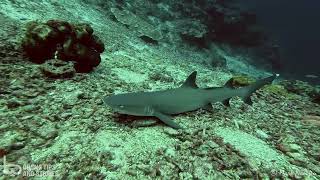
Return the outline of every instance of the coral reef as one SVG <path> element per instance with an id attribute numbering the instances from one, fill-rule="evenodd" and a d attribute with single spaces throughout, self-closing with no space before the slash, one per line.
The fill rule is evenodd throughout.
<path id="1" fill-rule="evenodd" d="M 52 59 L 56 57 L 61 60 L 68 61 L 75 61 L 74 65 L 77 72 L 89 72 L 95 67 L 99 65 L 101 60 L 100 55 L 104 50 L 104 44 L 97 36 L 93 34 L 93 30 L 91 26 L 87 24 L 71 24 L 65 21 L 55 20 L 50 20 L 45 23 L 34 21 L 28 23 L 26 27 L 26 32 L 25 36 L 22 41 L 22 46 L 25 52 L 27 57 L 32 61 L 36 63 L 42 63 L 47 60 Z"/>

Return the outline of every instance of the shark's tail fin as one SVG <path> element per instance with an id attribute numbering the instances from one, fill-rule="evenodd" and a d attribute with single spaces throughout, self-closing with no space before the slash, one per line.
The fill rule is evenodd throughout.
<path id="1" fill-rule="evenodd" d="M 273 80 L 279 76 L 279 74 L 275 74 L 271 76 L 257 81 L 254 83 L 246 87 L 244 87 L 244 95 L 242 97 L 244 102 L 250 105 L 252 105 L 252 101 L 251 101 L 250 97 L 254 92 L 262 87 L 267 84 L 271 84 Z"/>

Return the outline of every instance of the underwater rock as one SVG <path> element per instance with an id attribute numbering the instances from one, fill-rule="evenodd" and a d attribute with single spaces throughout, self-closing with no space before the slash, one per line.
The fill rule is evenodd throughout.
<path id="1" fill-rule="evenodd" d="M 1 137 L 2 137 L 0 141 L 0 157 L 4 155 L 9 154 L 16 150 L 18 150 L 24 148 L 26 144 L 25 139 L 26 141 L 26 137 L 25 133 L 22 132 L 17 130 L 12 130 L 10 131 L 5 131 L 0 133 Z"/>
<path id="2" fill-rule="evenodd" d="M 165 2 L 166 4 L 161 3 L 163 7 L 168 7 L 166 8 L 162 8 L 163 13 L 158 13 L 163 21 L 171 21 L 174 23 L 175 20 L 182 21 L 186 18 L 186 22 L 191 22 L 190 19 L 195 19 L 202 24 L 204 28 L 197 28 L 198 30 L 207 31 L 205 39 L 208 41 L 214 41 L 225 42 L 233 44 L 249 46 L 255 46 L 259 45 L 263 43 L 264 37 L 264 31 L 261 27 L 257 25 L 256 14 L 253 12 L 249 12 L 235 3 L 231 1 L 182 1 L 178 0 L 178 1 Z M 184 27 L 192 27 L 191 29 L 195 28 L 189 23 L 187 25 L 181 24 L 175 28 L 178 29 L 184 29 Z M 167 18 L 164 18 L 162 14 L 166 14 Z"/>
<path id="3" fill-rule="evenodd" d="M 301 81 L 297 80 L 293 81 L 286 80 L 281 82 L 281 85 L 283 85 L 287 91 L 293 93 L 304 96 L 308 96 L 310 97 L 312 102 L 319 104 L 320 104 L 320 87 L 318 86 L 313 86 L 306 82 Z"/>
<path id="4" fill-rule="evenodd" d="M 226 67 L 227 63 L 225 58 L 221 56 L 217 55 L 217 56 L 211 58 L 210 65 L 215 68 L 218 67 L 222 67 L 222 68 Z"/>
<path id="5" fill-rule="evenodd" d="M 16 108 L 24 105 L 23 102 L 22 102 L 16 98 L 11 98 L 13 99 L 9 99 L 7 102 L 7 107 L 10 109 Z"/>
<path id="6" fill-rule="evenodd" d="M 312 90 L 312 86 L 305 82 L 299 81 L 294 81 L 284 80 L 286 81 L 282 81 L 281 84 L 282 85 L 290 92 L 295 93 L 301 95 L 305 95 L 306 93 L 310 93 Z"/>
<path id="7" fill-rule="evenodd" d="M 283 96 L 287 98 L 291 98 L 293 94 L 289 93 L 283 86 L 276 84 L 272 84 L 265 86 L 263 89 L 267 92 L 278 95 Z"/>
<path id="8" fill-rule="evenodd" d="M 209 56 L 209 60 L 208 58 L 207 63 L 210 67 L 215 68 L 219 67 L 224 68 L 227 66 L 227 61 L 225 57 L 219 52 L 218 48 L 214 47 L 210 47 L 210 50 L 208 52 Z"/>
<path id="9" fill-rule="evenodd" d="M 61 49 L 58 51 L 57 56 L 58 59 L 67 60 L 71 60 L 69 59 L 75 60 L 74 66 L 77 72 L 87 72 L 91 71 L 94 67 L 98 66 L 101 62 L 100 53 L 94 49 L 87 46 L 71 39 L 68 39 L 63 45 Z"/>
<path id="10" fill-rule="evenodd" d="M 177 28 L 177 30 L 183 40 L 191 44 L 194 44 L 201 47 L 205 47 L 206 45 L 206 35 L 208 32 L 207 27 L 198 20 L 188 18 L 190 19 L 179 20 L 175 22 L 175 24 Z"/>
<path id="11" fill-rule="evenodd" d="M 247 86 L 255 82 L 256 81 L 252 78 L 247 76 L 236 76 L 232 77 L 229 81 L 229 83 L 234 87 L 240 87 Z"/>
<path id="12" fill-rule="evenodd" d="M 78 24 L 71 24 L 65 21 L 55 20 L 50 20 L 45 23 L 34 21 L 28 23 L 26 27 L 26 32 L 25 36 L 22 41 L 22 46 L 24 51 L 26 55 L 32 62 L 39 63 L 43 63 L 50 59 L 57 58 L 64 61 L 68 61 L 71 59 L 75 62 L 74 65 L 77 72 L 90 72 L 95 67 L 99 65 L 101 61 L 100 55 L 105 49 L 104 45 L 100 38 L 93 34 L 94 30 L 89 24 L 82 23 Z"/>
<path id="13" fill-rule="evenodd" d="M 0 148 L 0 158 L 1 158 L 9 153 L 4 149 Z"/>
<path id="14" fill-rule="evenodd" d="M 218 3 L 214 3 L 211 7 L 205 10 L 209 18 L 205 21 L 208 27 L 211 35 L 211 39 L 223 42 L 226 42 L 234 44 L 239 44 L 249 46 L 255 46 L 259 45 L 263 42 L 264 36 L 264 32 L 261 26 L 256 25 L 256 16 L 254 13 L 246 12 L 241 11 L 240 8 L 233 8 L 229 6 L 222 6 Z"/>
<path id="15" fill-rule="evenodd" d="M 77 39 L 81 42 L 85 43 L 90 40 L 91 36 L 93 32 L 92 26 L 91 28 L 89 24 L 80 23 L 82 24 L 77 24 L 73 26 L 74 32 L 76 36 L 76 40 Z"/>
<path id="16" fill-rule="evenodd" d="M 64 36 L 68 35 L 72 33 L 72 27 L 70 23 L 69 25 L 69 23 L 65 21 L 55 20 L 48 20 L 46 23 L 46 25 L 50 26 L 52 28 L 61 35 L 63 36 L 64 34 Z"/>
<path id="17" fill-rule="evenodd" d="M 256 14 L 252 12 L 248 12 L 242 8 L 237 6 L 233 3 L 222 1 L 184 1 L 178 0 L 176 1 L 129 1 L 118 3 L 110 9 L 112 18 L 125 26 L 129 29 L 139 33 L 136 35 L 146 42 L 151 43 L 155 43 L 162 39 L 169 41 L 175 40 L 180 41 L 174 38 L 180 35 L 181 39 L 188 43 L 202 48 L 206 48 L 210 41 L 226 42 L 232 44 L 250 46 L 257 46 L 263 44 L 265 39 L 264 30 L 256 22 Z"/>
<path id="18" fill-rule="evenodd" d="M 153 26 L 147 22 L 142 19 L 131 12 L 127 10 L 121 10 L 117 8 L 111 8 L 111 11 L 116 20 L 118 21 L 130 29 L 134 30 L 138 33 L 138 37 L 147 42 L 151 42 L 153 43 L 157 42 L 162 39 L 162 35 L 160 31 L 159 31 Z"/>
<path id="19" fill-rule="evenodd" d="M 22 47 L 24 50 L 26 54 L 30 59 L 32 62 L 39 63 L 43 63 L 47 59 L 53 58 L 56 50 L 55 47 L 58 42 L 55 40 L 60 38 L 57 32 L 52 28 L 48 25 L 34 21 L 32 21 L 26 25 L 27 31 L 23 40 L 22 41 Z"/>
<path id="20" fill-rule="evenodd" d="M 179 133 L 180 132 L 175 129 L 171 128 L 166 128 L 165 130 L 164 128 L 164 133 L 165 133 L 170 136 L 173 137 L 177 136 Z"/>
<path id="21" fill-rule="evenodd" d="M 100 53 L 104 52 L 105 48 L 104 44 L 101 39 L 97 36 L 96 35 L 92 35 L 88 42 L 88 45 L 94 49 L 99 53 Z"/>
<path id="22" fill-rule="evenodd" d="M 313 102 L 319 104 L 320 104 L 320 93 L 318 93 L 314 95 L 312 101 Z"/>
<path id="23" fill-rule="evenodd" d="M 37 111 L 39 108 L 40 110 L 40 107 L 35 105 L 30 104 L 25 106 L 21 109 L 21 111 L 31 113 Z"/>
<path id="24" fill-rule="evenodd" d="M 320 128 L 320 116 L 312 115 L 304 115 L 301 120 L 301 122 L 311 125 L 315 126 L 319 126 Z"/>
<path id="25" fill-rule="evenodd" d="M 43 74 L 48 77 L 51 78 L 70 78 L 74 76 L 76 71 L 72 62 L 68 62 L 57 59 L 52 59 L 45 62 L 45 63 L 40 66 L 40 68 Z"/>
<path id="26" fill-rule="evenodd" d="M 22 58 L 21 37 L 20 30 L 22 29 L 22 25 L 5 16 L 1 13 L 0 18 L 1 25 L 0 34 L 0 63 L 8 64 L 15 63 L 21 60 Z M 1 69 L 0 71 L 4 73 Z"/>
<path id="27" fill-rule="evenodd" d="M 269 138 L 269 135 L 267 133 L 260 129 L 257 129 L 255 132 L 257 136 L 258 137 L 262 139 L 263 140 L 265 140 Z"/>
<path id="28" fill-rule="evenodd" d="M 180 31 L 181 35 L 194 38 L 203 38 L 205 36 L 207 32 L 206 28 L 200 21 L 196 20 L 191 20 L 187 19 L 183 25 L 182 29 L 180 29 Z"/>
<path id="29" fill-rule="evenodd" d="M 19 43 L 7 41 L 2 38 L 0 38 L 0 63 L 5 63 L 3 64 L 15 62 L 18 60 L 22 59 L 21 53 L 22 54 L 21 50 L 20 45 Z"/>
<path id="30" fill-rule="evenodd" d="M 220 42 L 250 47 L 257 47 L 266 43 L 266 32 L 261 25 L 257 23 L 256 13 L 245 8 L 238 4 L 231 1 L 183 1 L 179 0 L 177 1 L 161 2 L 161 7 L 167 7 L 160 9 L 163 12 L 154 15 L 164 22 L 169 22 L 175 25 L 175 21 L 185 21 L 186 25 L 182 23 L 174 28 L 178 30 L 186 27 L 194 30 L 195 26 L 190 23 L 195 20 L 202 24 L 197 29 L 206 33 L 203 37 L 203 47 L 206 47 L 207 43 L 213 42 Z M 164 18 L 163 14 L 170 17 Z"/>

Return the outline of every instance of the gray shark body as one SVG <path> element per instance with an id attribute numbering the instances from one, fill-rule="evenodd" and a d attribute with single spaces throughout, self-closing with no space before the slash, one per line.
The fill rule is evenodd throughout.
<path id="1" fill-rule="evenodd" d="M 191 73 L 182 86 L 178 87 L 178 88 L 152 92 L 144 92 L 128 93 L 109 96 L 104 98 L 104 102 L 120 114 L 125 114 L 139 116 L 153 116 L 158 118 L 163 122 L 173 128 L 177 129 L 181 128 L 178 124 L 173 121 L 171 115 L 177 114 L 203 108 L 208 110 L 212 109 L 211 103 L 222 102 L 226 105 L 228 105 L 229 99 L 235 96 L 241 97 L 246 103 L 250 104 L 252 103 L 250 99 L 251 94 L 263 86 L 272 82 L 278 75 L 274 75 L 258 81 L 251 85 L 241 88 L 235 89 L 230 86 L 230 82 L 227 82 L 224 87 L 200 88 L 195 84 L 197 71 Z"/>

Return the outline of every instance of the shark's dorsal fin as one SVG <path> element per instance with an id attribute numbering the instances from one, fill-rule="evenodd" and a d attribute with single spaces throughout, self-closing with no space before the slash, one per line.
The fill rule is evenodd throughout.
<path id="1" fill-rule="evenodd" d="M 197 71 L 195 71 L 191 73 L 182 85 L 181 87 L 197 88 L 198 88 L 197 84 L 196 83 L 196 79 Z"/>

